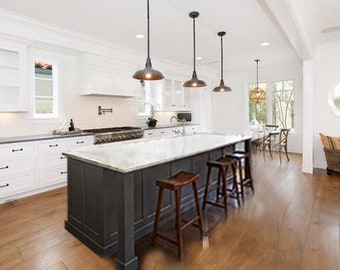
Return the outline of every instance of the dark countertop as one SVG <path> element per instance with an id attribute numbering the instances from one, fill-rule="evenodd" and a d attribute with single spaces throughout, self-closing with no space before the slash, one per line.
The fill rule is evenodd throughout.
<path id="1" fill-rule="evenodd" d="M 169 128 L 178 127 L 182 127 L 182 123 L 178 123 L 176 124 L 162 125 L 158 125 L 155 127 L 149 127 L 147 126 L 141 127 L 145 130 L 151 130 L 156 129 Z M 193 123 L 187 122 L 189 123 L 185 123 L 185 126 L 200 125 L 197 123 Z"/>
<path id="2" fill-rule="evenodd" d="M 44 134 L 38 135 L 24 136 L 10 137 L 6 137 L 0 138 L 0 144 L 11 143 L 23 142 L 30 141 L 42 140 L 57 139 L 73 137 L 85 136 L 94 135 L 94 133 L 85 132 L 81 132 L 81 133 L 62 135 Z"/>

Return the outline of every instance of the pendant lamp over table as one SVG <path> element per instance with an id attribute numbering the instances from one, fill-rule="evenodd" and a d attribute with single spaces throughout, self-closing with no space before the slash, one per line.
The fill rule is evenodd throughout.
<path id="1" fill-rule="evenodd" d="M 223 76 L 223 36 L 225 36 L 226 32 L 222 31 L 220 32 L 218 32 L 217 35 L 220 36 L 221 42 L 221 76 L 220 85 L 214 88 L 213 91 L 214 92 L 228 92 L 232 91 L 230 87 L 229 86 L 225 86 Z"/>
<path id="2" fill-rule="evenodd" d="M 193 88 L 205 87 L 206 85 L 206 84 L 203 80 L 199 80 L 197 77 L 196 70 L 196 50 L 195 31 L 195 19 L 199 16 L 199 12 L 193 11 L 189 13 L 189 17 L 193 19 L 193 68 L 194 68 L 191 80 L 186 81 L 183 85 L 184 87 Z"/>
<path id="3" fill-rule="evenodd" d="M 133 74 L 133 78 L 141 81 L 148 80 L 160 80 L 164 78 L 163 74 L 162 73 L 158 71 L 153 69 L 150 57 L 150 21 L 149 16 L 150 18 L 149 5 L 149 0 L 147 0 L 147 56 L 145 68 L 141 70 L 136 71 L 134 75 Z"/>
<path id="4" fill-rule="evenodd" d="M 259 87 L 258 82 L 258 62 L 261 60 L 257 59 L 255 60 L 256 64 L 256 71 L 257 69 L 256 78 L 256 87 L 250 91 L 249 92 L 249 96 L 250 100 L 256 103 L 260 103 L 262 101 L 266 99 L 266 92 L 262 89 Z"/>

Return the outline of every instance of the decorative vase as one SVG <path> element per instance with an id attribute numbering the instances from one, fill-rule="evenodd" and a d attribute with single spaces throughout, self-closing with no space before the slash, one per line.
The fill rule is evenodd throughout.
<path id="1" fill-rule="evenodd" d="M 147 125 L 150 127 L 155 127 L 158 121 L 156 119 L 150 118 L 149 118 L 147 122 Z"/>

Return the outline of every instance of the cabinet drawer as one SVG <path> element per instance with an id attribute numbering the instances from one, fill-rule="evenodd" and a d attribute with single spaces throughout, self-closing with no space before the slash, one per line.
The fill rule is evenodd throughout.
<path id="1" fill-rule="evenodd" d="M 54 154 L 42 156 L 39 157 L 38 168 L 41 169 L 53 167 L 62 167 L 66 168 L 67 166 L 67 157 L 58 153 L 56 154 Z"/>
<path id="2" fill-rule="evenodd" d="M 70 150 L 81 147 L 85 146 L 89 146 L 94 144 L 94 137 L 92 136 L 79 136 L 81 137 L 71 138 L 73 139 L 68 139 L 68 145 L 69 149 L 67 150 Z"/>
<path id="3" fill-rule="evenodd" d="M 55 167 L 53 168 L 49 168 L 40 170 L 39 173 L 39 186 L 46 186 L 55 184 L 62 183 L 67 181 L 67 171 L 66 167 Z"/>
<path id="4" fill-rule="evenodd" d="M 67 140 L 58 139 L 56 140 L 50 140 L 41 142 L 38 146 L 40 155 L 44 155 L 55 154 L 60 153 L 68 149 L 68 144 Z"/>
<path id="5" fill-rule="evenodd" d="M 27 170 L 34 170 L 35 168 L 35 158 L 34 156 L 32 157 L 22 157 L 15 159 L 0 160 L 0 176 L 7 174 L 12 174 Z"/>
<path id="6" fill-rule="evenodd" d="M 0 160 L 9 159 L 15 159 L 21 157 L 21 156 L 34 155 L 35 149 L 35 144 L 29 143 L 12 143 L 8 144 L 0 145 Z"/>
<path id="7" fill-rule="evenodd" d="M 3 197 L 17 193 L 30 190 L 34 188 L 35 186 L 35 171 L 27 171 L 29 172 L 24 172 L 16 174 L 15 176 L 13 175 L 6 175 L 6 177 L 1 177 L 0 180 L 0 197 Z"/>

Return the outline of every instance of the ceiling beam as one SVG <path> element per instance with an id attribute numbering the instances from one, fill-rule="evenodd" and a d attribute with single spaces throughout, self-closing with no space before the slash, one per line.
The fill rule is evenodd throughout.
<path id="1" fill-rule="evenodd" d="M 306 31 L 305 30 L 302 20 L 296 5 L 292 1 L 288 0 L 257 0 L 260 5 L 272 21 L 275 26 L 282 35 L 289 45 L 295 52 L 300 58 L 303 61 L 312 59 L 313 55 L 312 51 L 312 47 Z"/>

